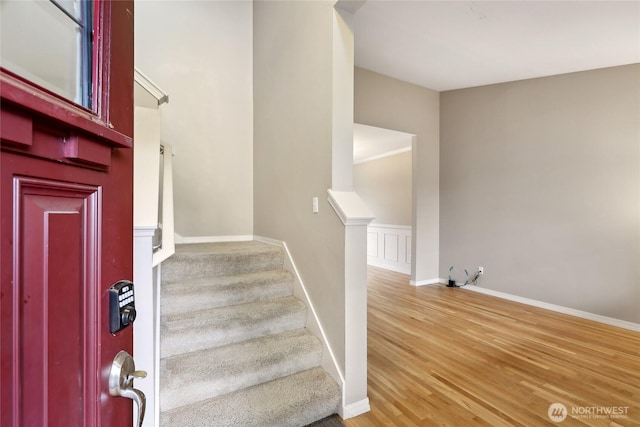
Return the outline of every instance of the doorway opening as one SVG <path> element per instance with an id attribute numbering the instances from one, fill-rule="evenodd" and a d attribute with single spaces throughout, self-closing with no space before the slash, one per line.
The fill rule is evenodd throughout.
<path id="1" fill-rule="evenodd" d="M 367 264 L 411 275 L 412 258 L 413 188 L 412 145 L 415 136 L 404 132 L 359 124 L 354 124 L 353 156 L 354 160 L 353 181 L 354 189 L 373 211 L 377 218 L 368 226 L 367 243 Z"/>

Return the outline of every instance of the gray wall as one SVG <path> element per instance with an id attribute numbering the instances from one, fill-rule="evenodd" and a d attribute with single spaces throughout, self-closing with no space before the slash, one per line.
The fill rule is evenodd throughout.
<path id="1" fill-rule="evenodd" d="M 138 68 L 169 94 L 169 103 L 161 106 L 163 140 L 173 146 L 175 156 L 173 160 L 175 211 L 175 231 L 183 237 L 253 235 L 253 168 L 252 155 L 253 133 L 253 102 L 252 79 L 253 68 L 252 21 L 252 1 L 137 1 L 135 15 L 135 61 Z"/>
<path id="2" fill-rule="evenodd" d="M 412 213 L 411 215 L 412 203 L 411 195 L 412 187 L 412 154 L 410 151 L 356 164 L 353 169 L 353 181 L 354 190 L 359 194 L 376 216 L 372 224 L 411 225 Z"/>
<path id="3" fill-rule="evenodd" d="M 441 129 L 440 184 L 441 207 L 440 274 L 446 278 L 449 267 L 476 269 L 480 264 L 486 269 L 480 285 L 490 289 L 633 322 L 640 321 L 640 65 L 632 65 L 446 92 L 440 98 Z"/>
<path id="4" fill-rule="evenodd" d="M 435 91 L 404 82 L 356 67 L 355 72 L 355 91 L 354 122 L 409 133 L 417 136 L 413 147 L 412 226 L 413 231 L 412 246 L 413 261 L 412 268 L 412 279 L 418 282 L 438 279 L 439 270 L 439 93 Z"/>
<path id="5" fill-rule="evenodd" d="M 286 241 L 343 372 L 345 364 L 345 235 L 343 225 L 327 201 L 327 190 L 332 186 L 332 63 L 333 1 L 315 1 L 311 2 L 255 2 L 254 7 L 254 227 L 256 235 Z M 319 198 L 319 213 L 312 213 L 312 197 Z"/>

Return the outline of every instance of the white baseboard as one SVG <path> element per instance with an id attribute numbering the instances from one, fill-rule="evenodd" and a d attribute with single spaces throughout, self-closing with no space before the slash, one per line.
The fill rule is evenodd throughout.
<path id="1" fill-rule="evenodd" d="M 640 332 L 640 324 L 609 317 L 567 307 L 544 302 L 524 297 L 522 297 L 502 292 L 471 285 L 463 287 L 463 289 L 477 292 L 520 303 L 561 313 L 618 327 L 634 331 Z"/>
<path id="2" fill-rule="evenodd" d="M 229 242 L 250 241 L 254 239 L 254 235 L 240 235 L 218 236 L 197 236 L 185 237 L 178 235 L 180 234 L 175 233 L 175 243 L 178 244 L 207 243 Z"/>
<path id="3" fill-rule="evenodd" d="M 447 283 L 447 279 L 439 278 L 435 278 L 433 279 L 423 280 L 417 281 L 411 280 L 410 283 L 411 285 L 416 286 L 432 285 L 441 284 L 445 284 Z"/>
<path id="4" fill-rule="evenodd" d="M 364 399 L 346 406 L 341 406 L 339 409 L 339 414 L 344 420 L 355 417 L 362 414 L 370 411 L 370 407 L 369 398 Z"/>
<path id="5" fill-rule="evenodd" d="M 255 240 L 264 243 L 277 246 L 280 246 L 284 248 L 284 242 L 280 240 L 270 238 L 256 235 L 254 235 L 253 238 Z"/>

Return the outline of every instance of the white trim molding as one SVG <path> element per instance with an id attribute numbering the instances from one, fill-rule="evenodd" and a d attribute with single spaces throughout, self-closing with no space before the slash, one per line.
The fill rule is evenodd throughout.
<path id="1" fill-rule="evenodd" d="M 336 191 L 329 189 L 328 192 L 328 201 L 344 225 L 350 226 L 353 225 L 368 225 L 376 217 L 356 192 L 352 191 Z"/>
<path id="2" fill-rule="evenodd" d="M 346 406 L 341 406 L 339 409 L 339 415 L 345 420 L 362 414 L 370 411 L 370 407 L 369 398 L 364 399 Z"/>
<path id="3" fill-rule="evenodd" d="M 476 286 L 471 285 L 463 287 L 463 290 L 468 290 L 493 296 L 532 306 L 549 310 L 609 325 L 640 332 L 640 324 L 622 320 L 584 311 L 532 299 Z"/>
<path id="4" fill-rule="evenodd" d="M 432 279 L 416 281 L 412 280 L 410 282 L 411 285 L 415 286 L 434 285 L 445 284 L 447 283 L 447 279 L 439 278 L 436 278 Z"/>
<path id="5" fill-rule="evenodd" d="M 152 237 L 155 233 L 156 227 L 154 226 L 134 226 L 134 235 L 133 233 L 134 238 L 137 237 Z"/>

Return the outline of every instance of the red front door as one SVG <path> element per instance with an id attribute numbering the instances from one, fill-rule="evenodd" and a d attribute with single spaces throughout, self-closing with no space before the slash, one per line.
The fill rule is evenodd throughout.
<path id="1" fill-rule="evenodd" d="M 89 111 L 37 87 L 4 69 L 0 70 L 0 215 L 0 427 L 72 427 L 76 426 L 129 427 L 132 421 L 132 400 L 109 396 L 108 377 L 112 361 L 120 349 L 132 353 L 132 326 L 112 335 L 109 330 L 108 288 L 117 281 L 132 278 L 132 240 L 133 28 L 133 1 L 96 2 L 98 29 L 94 38 L 96 44 L 95 107 Z"/>

